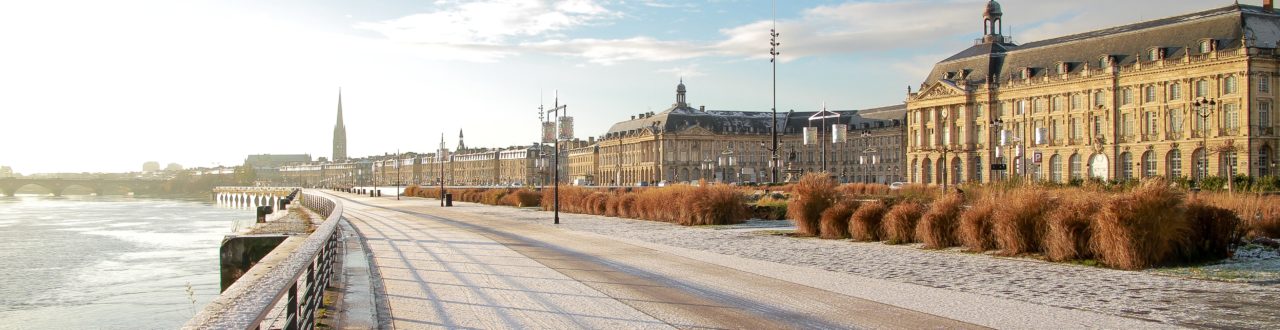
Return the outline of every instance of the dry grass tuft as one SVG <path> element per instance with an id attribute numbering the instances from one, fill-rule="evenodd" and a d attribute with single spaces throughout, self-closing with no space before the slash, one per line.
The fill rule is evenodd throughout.
<path id="1" fill-rule="evenodd" d="M 891 208 L 885 216 L 882 225 L 883 236 L 887 244 L 900 244 L 915 242 L 914 233 L 916 224 L 921 217 L 924 211 L 924 207 L 920 204 L 910 201 L 899 203 Z"/>
<path id="2" fill-rule="evenodd" d="M 849 230 L 852 238 L 859 241 L 878 241 L 883 237 L 881 225 L 883 219 L 888 211 L 887 205 L 881 201 L 875 201 L 861 205 L 854 213 L 849 220 Z"/>
<path id="3" fill-rule="evenodd" d="M 962 196 L 958 194 L 950 194 L 932 204 L 927 212 L 915 227 L 915 238 L 924 244 L 925 249 L 940 249 L 950 247 L 958 244 L 957 231 L 964 201 Z"/>
<path id="4" fill-rule="evenodd" d="M 842 239 L 850 237 L 849 226 L 849 221 L 853 214 L 858 209 L 859 203 L 852 200 L 843 200 L 822 212 L 820 222 L 820 237 L 824 239 Z"/>
<path id="5" fill-rule="evenodd" d="M 1187 213 L 1183 193 L 1172 188 L 1163 180 L 1149 180 L 1133 191 L 1116 197 L 1109 201 L 1095 219 L 1092 241 L 1095 252 L 1102 263 L 1112 267 L 1130 270 L 1142 269 L 1172 261 L 1178 256 L 1181 248 L 1187 245 L 1194 230 L 1187 219 Z"/>
<path id="6" fill-rule="evenodd" d="M 812 236 L 818 236 L 819 230 L 821 213 L 832 205 L 837 197 L 836 182 L 826 173 L 811 173 L 803 176 L 799 182 L 793 186 L 792 196 L 788 203 L 788 215 L 794 222 L 797 228 L 796 233 L 801 235 Z"/>
<path id="7" fill-rule="evenodd" d="M 1047 229 L 1044 237 L 1043 246 L 1046 257 L 1052 261 L 1063 261 L 1092 258 L 1091 240 L 1093 218 L 1102 205 L 1104 197 L 1100 194 L 1079 192 L 1061 198 L 1057 206 L 1046 215 Z"/>
<path id="8" fill-rule="evenodd" d="M 1006 198 L 1002 198 L 1000 206 L 996 208 L 991 219 L 991 226 L 994 239 L 1003 254 L 1012 255 L 1037 252 L 1041 251 L 1040 244 L 1047 227 L 1043 216 L 1051 209 L 1052 203 L 1047 192 L 1039 188 L 1029 187 L 1014 192 Z"/>
<path id="9" fill-rule="evenodd" d="M 981 198 L 968 210 L 960 216 L 957 236 L 962 246 L 966 247 L 970 252 L 980 252 L 997 249 L 992 231 L 992 217 L 995 212 L 997 202 L 995 196 Z"/>
<path id="10" fill-rule="evenodd" d="M 1244 234 L 1240 218 L 1230 210 L 1210 205 L 1200 201 L 1193 200 L 1187 204 L 1187 218 L 1192 228 L 1191 245 L 1184 247 L 1182 254 L 1189 261 L 1199 261 L 1223 259 L 1231 256 L 1233 244 L 1239 241 Z"/>

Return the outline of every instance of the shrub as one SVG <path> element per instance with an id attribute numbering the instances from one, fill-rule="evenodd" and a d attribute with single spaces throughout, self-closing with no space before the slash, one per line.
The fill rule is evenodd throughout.
<path id="1" fill-rule="evenodd" d="M 968 210 L 960 216 L 958 235 L 960 243 L 970 251 L 975 252 L 979 252 L 996 249 L 996 246 L 992 231 L 992 217 L 995 211 L 996 201 L 995 196 L 981 198 Z"/>
<path id="2" fill-rule="evenodd" d="M 537 206 L 541 204 L 541 195 L 535 191 L 524 189 L 518 189 L 504 196 L 502 203 L 504 205 L 519 207 L 526 207 Z"/>
<path id="3" fill-rule="evenodd" d="M 1200 201 L 1191 201 L 1187 206 L 1187 217 L 1192 229 L 1191 233 L 1190 244 L 1184 247 L 1182 254 L 1189 261 L 1216 260 L 1230 257 L 1232 244 L 1238 241 L 1242 236 L 1240 225 L 1241 221 L 1232 211 L 1222 208 L 1210 205 Z"/>
<path id="4" fill-rule="evenodd" d="M 890 209 L 883 220 L 882 227 L 884 238 L 888 244 L 897 244 L 910 243 L 914 241 L 914 232 L 916 224 L 922 215 L 924 208 L 918 203 L 909 201 L 896 204 Z"/>
<path id="5" fill-rule="evenodd" d="M 1086 259 L 1092 257 L 1090 241 L 1092 230 L 1093 217 L 1102 204 L 1102 196 L 1098 194 L 1079 193 L 1075 195 L 1065 197 L 1051 210 L 1045 215 L 1047 226 L 1043 244 L 1045 255 L 1050 261 L 1063 261 L 1079 259 Z"/>
<path id="6" fill-rule="evenodd" d="M 1188 220 L 1183 194 L 1169 186 L 1164 180 L 1149 180 L 1133 191 L 1119 195 L 1108 202 L 1095 219 L 1092 241 L 1096 253 L 1102 263 L 1112 267 L 1131 270 L 1146 268 L 1173 260 L 1179 253 L 1180 248 L 1186 245 L 1193 230 Z"/>
<path id="7" fill-rule="evenodd" d="M 928 212 L 924 214 L 915 228 L 915 238 L 924 244 L 925 249 L 940 249 L 956 245 L 958 241 L 956 234 L 963 203 L 963 197 L 958 194 L 951 194 L 932 204 Z"/>
<path id="8" fill-rule="evenodd" d="M 992 232 L 997 245 L 1005 255 L 1013 255 L 1036 252 L 1040 252 L 1040 243 L 1046 228 L 1043 216 L 1050 209 L 1051 201 L 1048 194 L 1042 189 L 1030 187 L 1015 191 L 1007 197 L 1002 199 L 1001 207 L 996 208 L 991 219 Z"/>
<path id="9" fill-rule="evenodd" d="M 687 195 L 690 201 L 680 204 L 688 208 L 684 215 L 677 223 L 684 225 L 720 225 L 740 223 L 747 217 L 748 213 L 741 194 L 731 187 L 724 185 L 704 185 Z"/>
<path id="10" fill-rule="evenodd" d="M 854 213 L 849 220 L 849 230 L 852 238 L 859 241 L 879 241 L 883 236 L 881 226 L 882 221 L 889 208 L 881 201 L 875 201 L 861 205 Z"/>
<path id="11" fill-rule="evenodd" d="M 838 203 L 822 212 L 820 219 L 820 237 L 824 239 L 843 239 L 850 237 L 849 228 L 849 221 L 853 214 L 858 209 L 858 203 L 851 200 L 845 200 Z"/>
<path id="12" fill-rule="evenodd" d="M 799 182 L 793 186 L 793 195 L 787 206 L 789 217 L 795 222 L 797 234 L 815 236 L 819 234 L 819 225 L 821 213 L 832 205 L 837 196 L 836 183 L 825 173 L 811 173 L 803 176 Z"/>

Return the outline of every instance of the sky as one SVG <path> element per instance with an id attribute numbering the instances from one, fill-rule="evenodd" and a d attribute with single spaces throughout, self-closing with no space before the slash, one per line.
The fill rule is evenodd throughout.
<path id="1" fill-rule="evenodd" d="M 825 102 L 831 109 L 859 109 L 903 103 L 908 86 L 919 86 L 934 63 L 970 46 L 980 36 L 986 0 L 818 1 L 714 0 L 438 0 L 434 1 L 242 0 L 56 0 L 0 1 L 0 164 L 21 173 L 139 171 L 146 160 L 197 167 L 240 165 L 248 154 L 305 154 L 329 158 L 340 88 L 351 157 L 435 150 L 443 134 L 449 148 L 456 146 L 460 129 L 468 146 L 501 147 L 532 144 L 538 137 L 538 107 L 559 101 L 576 120 L 576 137 L 600 136 L 611 124 L 639 113 L 664 110 L 674 104 L 676 84 L 683 78 L 691 105 L 717 110 L 768 111 L 773 100 L 768 30 L 777 23 L 781 53 L 777 67 L 778 110 L 815 111 Z M 1021 43 L 1230 5 L 1234 0 L 1051 1 L 1002 0 L 1005 32 Z"/>

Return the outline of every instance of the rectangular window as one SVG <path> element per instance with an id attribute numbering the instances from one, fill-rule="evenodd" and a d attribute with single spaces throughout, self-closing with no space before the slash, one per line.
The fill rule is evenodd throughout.
<path id="1" fill-rule="evenodd" d="M 1094 118 L 1093 129 L 1093 137 L 1096 138 L 1101 137 L 1103 125 L 1102 121 L 1103 121 L 1102 117 L 1099 116 Z"/>
<path id="2" fill-rule="evenodd" d="M 1070 100 L 1070 109 L 1079 109 L 1081 108 L 1082 100 L 1082 95 L 1080 94 L 1072 94 Z"/>
<path id="3" fill-rule="evenodd" d="M 1121 131 L 1124 136 L 1129 136 L 1133 135 L 1133 129 L 1132 114 L 1128 113 L 1124 113 L 1126 114 L 1122 114 L 1121 121 Z"/>
<path id="4" fill-rule="evenodd" d="M 1133 103 L 1133 99 L 1132 90 L 1131 88 L 1125 88 L 1124 90 L 1123 88 L 1121 95 L 1122 101 L 1121 105 L 1128 105 Z"/>
<path id="5" fill-rule="evenodd" d="M 1081 124 L 1079 118 L 1071 118 L 1071 139 L 1076 140 L 1082 139 L 1082 129 Z"/>
<path id="6" fill-rule="evenodd" d="M 1169 93 L 1169 100 L 1174 101 L 1181 99 L 1181 85 L 1176 83 L 1171 85 Z"/>
<path id="7" fill-rule="evenodd" d="M 1177 109 L 1169 109 L 1169 131 L 1177 133 L 1182 132 L 1182 128 L 1183 124 L 1182 115 L 1181 111 Z"/>
<path id="8" fill-rule="evenodd" d="M 1146 112 L 1147 121 L 1146 119 L 1147 126 L 1146 130 L 1150 138 L 1154 138 L 1158 134 L 1157 123 L 1157 117 L 1155 112 Z"/>
<path id="9" fill-rule="evenodd" d="M 977 117 L 981 117 L 983 114 L 984 106 L 982 105 L 977 105 L 974 110 L 974 116 Z"/>
<path id="10" fill-rule="evenodd" d="M 1209 83 L 1207 80 L 1200 80 L 1196 82 L 1195 91 L 1195 97 L 1205 97 L 1208 95 Z"/>
<path id="11" fill-rule="evenodd" d="M 1258 92 L 1269 93 L 1270 91 L 1270 76 L 1263 75 L 1258 77 Z"/>
<path id="12" fill-rule="evenodd" d="M 1043 111 L 1045 106 L 1046 101 L 1043 99 L 1038 99 L 1033 101 L 1033 113 L 1039 113 Z"/>
<path id="13" fill-rule="evenodd" d="M 1260 127 L 1267 128 L 1271 127 L 1270 113 L 1271 107 L 1271 102 L 1267 101 L 1260 101 L 1259 104 L 1259 109 L 1258 124 Z"/>
<path id="14" fill-rule="evenodd" d="M 1224 94 L 1232 94 L 1236 92 L 1237 88 L 1237 77 L 1233 76 L 1227 76 L 1224 81 Z"/>
<path id="15" fill-rule="evenodd" d="M 1156 100 L 1156 91 L 1157 89 L 1153 86 L 1147 86 L 1145 89 L 1144 102 L 1149 102 L 1147 103 L 1155 102 Z"/>
<path id="16" fill-rule="evenodd" d="M 1021 115 L 1025 112 L 1026 108 L 1026 105 L 1027 101 L 1025 100 L 1018 100 L 1017 103 L 1016 115 Z"/>
<path id="17" fill-rule="evenodd" d="M 1226 104 L 1224 107 L 1225 110 L 1224 123 L 1225 128 L 1230 129 L 1234 129 L 1238 128 L 1238 115 L 1239 104 Z"/>
<path id="18" fill-rule="evenodd" d="M 1049 111 L 1061 111 L 1065 109 L 1064 102 L 1063 98 L 1059 96 L 1053 98 L 1053 102 L 1052 107 Z"/>
<path id="19" fill-rule="evenodd" d="M 1105 93 L 1100 91 L 1094 93 L 1094 102 L 1093 106 L 1096 107 L 1105 105 Z"/>

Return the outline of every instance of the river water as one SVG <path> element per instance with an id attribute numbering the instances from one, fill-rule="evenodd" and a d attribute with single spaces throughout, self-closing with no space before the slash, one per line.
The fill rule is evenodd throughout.
<path id="1" fill-rule="evenodd" d="M 163 199 L 114 196 L 20 196 L 0 198 L 0 270 L 4 271 L 0 286 L 0 329 L 170 329 L 179 327 L 219 293 L 218 247 L 222 238 L 236 227 L 253 223 L 252 210 L 221 207 L 206 199 Z"/>

